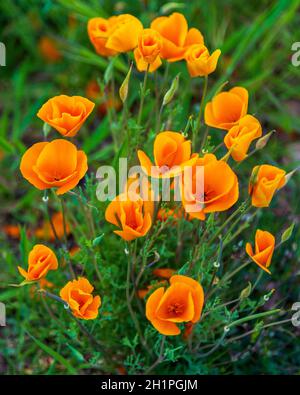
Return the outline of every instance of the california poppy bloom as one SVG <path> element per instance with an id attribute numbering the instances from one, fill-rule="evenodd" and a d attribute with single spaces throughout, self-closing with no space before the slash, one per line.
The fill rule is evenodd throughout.
<path id="1" fill-rule="evenodd" d="M 101 306 L 101 299 L 98 295 L 93 297 L 92 293 L 94 288 L 86 278 L 80 277 L 79 276 L 78 280 L 69 281 L 60 291 L 60 297 L 66 302 L 67 302 L 74 316 L 81 319 L 89 320 L 97 318 L 98 314 L 99 307 Z"/>
<path id="2" fill-rule="evenodd" d="M 5 234 L 9 237 L 15 239 L 19 239 L 20 237 L 20 227 L 18 225 L 14 225 L 6 224 L 8 225 L 4 225 L 2 229 Z"/>
<path id="3" fill-rule="evenodd" d="M 102 56 L 113 56 L 118 52 L 116 51 L 105 47 L 111 30 L 114 24 L 116 17 L 114 16 L 107 19 L 99 17 L 93 18 L 88 21 L 87 29 L 89 38 L 95 49 L 98 54 Z"/>
<path id="4" fill-rule="evenodd" d="M 200 283 L 191 278 L 180 275 L 175 275 L 170 278 L 170 285 L 165 291 L 165 287 L 160 287 L 151 294 L 146 303 L 146 317 L 159 332 L 164 335 L 178 335 L 181 331 L 177 324 L 189 322 L 196 323 L 200 318 L 204 302 L 204 294 L 203 289 Z"/>
<path id="5" fill-rule="evenodd" d="M 109 49 L 121 53 L 127 52 L 132 50 L 137 47 L 138 41 L 138 37 L 143 28 L 142 24 L 137 18 L 132 15 L 128 14 L 122 14 L 114 17 L 107 41 L 105 46 Z"/>
<path id="6" fill-rule="evenodd" d="M 155 138 L 153 152 L 154 150 L 154 155 L 155 167 L 149 158 L 142 150 L 138 150 L 138 156 L 141 166 L 148 176 L 167 178 L 173 177 L 181 173 L 185 166 L 192 166 L 196 161 L 198 155 L 191 155 L 191 141 L 185 139 L 181 133 L 170 131 L 165 131 L 158 134 Z"/>
<path id="7" fill-rule="evenodd" d="M 108 205 L 105 214 L 105 220 L 122 229 L 120 230 L 115 230 L 114 232 L 125 240 L 130 241 L 146 235 L 152 226 L 152 220 L 154 208 L 153 201 L 145 201 L 138 195 L 132 192 L 129 194 L 125 193 L 118 196 Z"/>
<path id="8" fill-rule="evenodd" d="M 193 218 L 197 218 L 201 220 L 205 219 L 207 213 L 225 211 L 232 207 L 238 199 L 239 195 L 238 179 L 236 175 L 230 167 L 225 161 L 219 160 L 212 154 L 207 154 L 202 158 L 198 158 L 195 166 L 190 173 L 184 175 L 182 191 L 182 200 L 185 211 Z M 197 172 L 197 166 L 203 167 L 203 172 Z"/>
<path id="9" fill-rule="evenodd" d="M 231 151 L 231 155 L 234 160 L 238 162 L 244 160 L 247 155 L 248 150 L 253 140 L 261 137 L 262 133 L 262 128 L 259 122 L 256 118 L 251 115 L 246 115 L 238 121 L 238 123 L 229 130 L 224 139 L 225 146 Z"/>
<path id="10" fill-rule="evenodd" d="M 153 272 L 154 275 L 161 278 L 168 279 L 173 275 L 174 275 L 175 271 L 174 269 L 166 268 L 156 268 L 158 269 L 154 269 Z"/>
<path id="11" fill-rule="evenodd" d="M 162 38 L 158 32 L 152 29 L 144 29 L 140 34 L 138 40 L 138 47 L 134 51 L 134 55 L 138 71 L 144 71 L 149 70 L 149 72 L 155 71 L 162 63 L 160 57 L 160 53 L 162 46 Z"/>
<path id="12" fill-rule="evenodd" d="M 77 149 L 75 145 L 65 140 L 59 139 L 50 142 L 43 142 L 37 143 L 30 147 L 24 154 L 21 160 L 20 166 L 20 170 L 24 178 L 37 188 L 43 190 L 53 188 L 57 188 L 56 194 L 59 195 L 63 194 L 75 187 L 84 176 L 87 170 L 87 158 L 84 152 Z"/>
<path id="13" fill-rule="evenodd" d="M 279 189 L 283 187 L 285 183 L 285 176 L 286 172 L 283 170 L 274 166 L 264 164 L 266 165 L 255 166 L 252 172 L 249 184 L 249 193 L 251 197 L 252 201 L 252 205 L 256 207 L 268 207 L 272 199 L 275 192 Z"/>
<path id="14" fill-rule="evenodd" d="M 21 275 L 28 281 L 36 281 L 41 279 L 47 275 L 48 271 L 52 270 L 56 270 L 58 267 L 58 262 L 56 256 L 52 250 L 48 247 L 41 244 L 36 244 L 30 252 L 28 258 L 28 269 L 26 272 L 22 267 L 18 266 L 18 269 Z"/>
<path id="15" fill-rule="evenodd" d="M 61 96 L 56 96 L 48 100 L 40 109 L 37 114 L 39 118 L 57 130 L 62 135 L 66 137 L 72 137 L 76 135 L 78 131 L 86 120 L 93 110 L 95 104 L 86 98 L 79 96 L 75 96 L 59 95 Z"/>
<path id="16" fill-rule="evenodd" d="M 215 71 L 219 57 L 221 53 L 220 49 L 215 50 L 211 55 L 208 50 L 204 45 L 200 44 L 195 44 L 190 46 L 189 46 L 185 53 L 185 57 L 187 64 L 188 70 L 191 77 L 197 77 L 206 76 L 210 74 Z"/>
<path id="17" fill-rule="evenodd" d="M 257 229 L 255 236 L 255 250 L 253 251 L 252 245 L 249 243 L 246 244 L 246 251 L 253 261 L 265 271 L 270 274 L 272 274 L 268 268 L 270 266 L 275 246 L 275 238 L 270 232 Z"/>
<path id="18" fill-rule="evenodd" d="M 57 43 L 51 38 L 46 36 L 43 36 L 39 41 L 38 45 L 40 52 L 46 61 L 53 63 L 58 62 L 61 58 L 62 57 L 60 52 L 57 47 Z"/>
<path id="19" fill-rule="evenodd" d="M 58 213 L 54 213 L 51 217 L 51 220 L 58 238 L 62 238 L 64 235 L 64 231 L 66 231 L 67 236 L 70 232 L 70 228 L 69 225 L 66 220 L 65 227 L 67 229 L 64 229 L 64 225 L 63 216 L 62 212 L 56 212 Z M 54 235 L 52 227 L 49 221 L 48 220 L 43 222 L 42 226 L 35 230 L 35 236 L 42 239 L 51 241 L 55 240 L 55 235 Z"/>
<path id="20" fill-rule="evenodd" d="M 239 120 L 247 114 L 248 106 L 248 92 L 245 88 L 241 87 L 235 87 L 227 92 L 222 92 L 218 94 L 213 98 L 211 102 L 208 102 L 205 108 L 205 123 L 209 126 L 215 127 L 216 128 L 228 130 L 238 123 Z"/>
<path id="21" fill-rule="evenodd" d="M 161 51 L 161 57 L 168 60 L 170 62 L 178 61 L 184 58 L 186 50 L 190 45 L 197 44 L 204 44 L 203 36 L 199 30 L 194 28 L 188 29 L 188 25 L 185 17 L 180 13 L 175 12 L 169 16 L 162 16 L 154 19 L 151 24 L 151 28 L 159 32 L 163 40 L 163 45 Z"/>

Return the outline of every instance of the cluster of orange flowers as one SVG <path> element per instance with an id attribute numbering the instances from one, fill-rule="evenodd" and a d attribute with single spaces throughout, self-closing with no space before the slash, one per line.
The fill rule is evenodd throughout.
<path id="1" fill-rule="evenodd" d="M 176 12 L 169 16 L 164 16 L 156 18 L 151 22 L 150 28 L 144 28 L 141 22 L 135 17 L 129 14 L 123 14 L 106 19 L 99 17 L 90 19 L 88 23 L 88 35 L 97 53 L 103 56 L 112 56 L 122 53 L 133 51 L 138 71 L 147 71 L 152 72 L 162 65 L 162 58 L 171 63 L 185 59 L 191 77 L 204 76 L 209 74 L 215 71 L 221 51 L 217 49 L 211 55 L 205 45 L 203 36 L 199 30 L 195 28 L 189 28 L 186 19 L 182 14 Z"/>
<path id="2" fill-rule="evenodd" d="M 50 142 L 44 141 L 35 144 L 26 151 L 21 160 L 20 169 L 22 174 L 32 185 L 41 190 L 56 188 L 57 195 L 64 194 L 76 186 L 88 170 L 86 153 L 77 149 L 74 144 L 64 139 L 57 139 Z M 65 95 L 50 98 L 38 111 L 37 116 L 46 123 L 54 128 L 64 137 L 74 137 L 94 108 L 94 103 L 87 99 L 79 96 L 70 97 Z M 96 318 L 101 304 L 100 296 L 92 296 L 93 287 L 86 278 L 79 278 L 67 283 L 60 291 L 61 298 L 67 303 L 75 317 L 88 320 Z M 58 268 L 58 261 L 54 252 L 48 247 L 41 244 L 36 244 L 28 255 L 28 270 L 18 267 L 20 274 L 24 277 L 26 282 L 39 282 L 44 279 L 48 272 Z M 48 222 L 36 231 L 36 236 L 49 234 L 49 239 L 53 238 L 53 232 Z M 55 229 L 59 231 L 58 237 L 60 237 L 62 229 L 61 213 L 57 213 L 53 220 L 59 224 Z"/>
<path id="3" fill-rule="evenodd" d="M 155 71 L 161 64 L 161 58 L 171 62 L 185 59 L 191 76 L 204 76 L 214 71 L 220 54 L 218 49 L 210 56 L 199 29 L 189 28 L 184 16 L 175 12 L 172 16 L 155 18 L 149 29 L 144 29 L 140 21 L 131 15 L 120 15 L 106 19 L 93 17 L 88 24 L 89 36 L 97 52 L 103 56 L 111 56 L 133 50 L 138 70 Z M 193 170 L 181 180 L 187 188 L 188 194 L 182 195 L 182 207 L 179 215 L 187 214 L 191 218 L 205 220 L 207 214 L 229 210 L 239 199 L 238 177 L 227 162 L 227 157 L 219 160 L 213 153 L 207 153 L 200 157 L 198 153 L 193 153 L 191 141 L 187 140 L 182 133 L 171 131 L 161 131 L 155 138 L 153 149 L 154 163 L 141 149 L 137 153 L 141 166 L 148 176 L 160 178 L 175 178 L 182 174 L 184 168 L 189 165 Z M 87 156 L 72 143 L 64 138 L 36 143 L 28 149 L 22 157 L 20 168 L 22 174 L 32 185 L 41 190 L 56 188 L 57 195 L 62 195 L 74 188 L 87 172 Z M 166 289 L 162 286 L 152 293 L 146 302 L 146 317 L 159 332 L 166 335 L 176 335 L 180 333 L 179 323 L 196 323 L 200 318 L 204 300 L 204 292 L 199 282 L 185 276 L 172 275 L 169 280 L 170 286 Z M 253 140 L 262 136 L 262 129 L 259 121 L 248 113 L 248 91 L 241 87 L 235 87 L 229 91 L 218 93 L 205 107 L 205 124 L 228 131 L 223 142 L 236 162 L 244 160 Z M 105 213 L 106 220 L 118 228 L 115 233 L 127 241 L 143 237 L 149 232 L 155 220 L 153 199 L 145 200 L 138 190 L 134 196 L 124 192 L 115 198 L 108 206 Z M 93 110 L 95 104 L 83 97 L 62 95 L 49 99 L 38 112 L 37 116 L 65 137 L 74 137 Z M 253 169 L 249 184 L 249 194 L 254 207 L 268 207 L 275 192 L 285 185 L 285 171 L 264 163 Z M 60 292 L 60 296 L 70 307 L 75 317 L 83 319 L 93 319 L 97 317 L 101 301 L 100 296 L 92 296 L 93 288 L 87 279 L 80 278 L 67 283 Z M 26 281 L 40 281 L 49 271 L 58 269 L 58 261 L 53 251 L 44 245 L 36 245 L 29 254 L 27 271 L 19 267 L 19 271 Z M 269 232 L 257 230 L 255 237 L 255 249 L 247 242 L 246 252 L 262 269 L 270 273 L 269 269 L 275 245 L 275 237 Z M 198 165 L 204 168 L 204 191 L 199 196 L 196 192 Z M 162 220 L 175 213 L 171 210 L 167 212 L 159 212 Z M 198 208 L 191 213 L 188 209 L 189 205 Z"/>

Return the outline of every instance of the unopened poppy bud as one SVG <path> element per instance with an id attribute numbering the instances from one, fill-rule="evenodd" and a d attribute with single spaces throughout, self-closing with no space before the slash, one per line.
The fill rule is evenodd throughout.
<path id="1" fill-rule="evenodd" d="M 119 90 L 119 95 L 123 103 L 126 101 L 128 94 L 129 83 L 132 69 L 132 62 L 129 69 L 129 70 Z"/>
<path id="2" fill-rule="evenodd" d="M 275 133 L 275 130 L 273 130 L 267 134 L 259 139 L 256 144 L 255 148 L 258 150 L 263 149 L 265 147 L 273 133 Z"/>
<path id="3" fill-rule="evenodd" d="M 240 300 L 248 298 L 251 293 L 252 289 L 252 286 L 250 282 L 249 281 L 247 287 L 242 290 L 240 294 Z"/>
<path id="4" fill-rule="evenodd" d="M 300 166 L 299 168 L 297 168 L 293 170 L 285 175 L 285 181 L 284 185 L 286 185 L 289 181 L 293 175 L 298 169 L 299 171 Z"/>
<path id="5" fill-rule="evenodd" d="M 282 234 L 281 239 L 281 243 L 285 242 L 285 241 L 289 240 L 293 232 L 295 224 L 293 222 Z"/>
<path id="6" fill-rule="evenodd" d="M 170 103 L 172 100 L 178 89 L 179 82 L 179 78 L 180 74 L 179 72 L 173 80 L 170 88 L 166 93 L 163 100 L 163 106 L 164 106 Z"/>

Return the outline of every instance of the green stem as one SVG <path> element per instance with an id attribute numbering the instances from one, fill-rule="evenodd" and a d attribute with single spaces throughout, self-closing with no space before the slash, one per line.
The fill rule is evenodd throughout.
<path id="1" fill-rule="evenodd" d="M 219 235 L 228 224 L 239 214 L 242 216 L 248 209 L 247 205 L 249 204 L 247 200 L 246 202 L 242 203 L 228 218 L 218 230 L 212 238 L 208 241 L 207 246 L 208 247 Z"/>
<path id="2" fill-rule="evenodd" d="M 132 249 L 131 247 L 130 249 L 128 245 L 128 262 L 127 268 L 126 289 L 126 295 L 127 305 L 129 312 L 139 336 L 142 344 L 147 351 L 151 356 L 152 352 L 151 350 L 150 350 L 142 333 L 139 322 L 133 310 L 131 302 L 130 291 L 131 268 L 131 261 Z"/>
<path id="3" fill-rule="evenodd" d="M 204 79 L 204 83 L 202 97 L 201 99 L 199 111 L 196 125 L 193 136 L 193 145 L 195 148 L 195 144 L 197 143 L 197 137 L 200 129 L 202 116 L 203 109 L 207 92 L 208 84 L 208 76 L 205 76 Z M 202 143 L 203 145 L 203 142 Z"/>
<path id="4" fill-rule="evenodd" d="M 149 63 L 145 72 L 144 79 L 141 91 L 141 97 L 139 110 L 138 114 L 137 123 L 139 125 L 141 124 L 143 108 L 145 95 L 146 91 L 147 81 L 149 69 Z"/>
<path id="5" fill-rule="evenodd" d="M 66 220 L 66 212 L 65 203 L 63 197 L 59 200 L 61 201 L 61 206 L 63 221 L 63 226 L 64 234 L 63 236 L 64 240 L 64 244 L 62 245 L 64 252 L 65 250 L 66 255 L 69 254 L 67 242 Z M 72 264 L 71 260 L 69 258 L 65 258 L 67 261 L 69 267 L 70 273 L 73 279 L 77 278 L 76 277 L 75 271 Z"/>
<path id="6" fill-rule="evenodd" d="M 242 318 L 233 322 L 226 326 L 226 328 L 230 329 L 230 328 L 244 323 L 252 320 L 261 318 L 275 314 L 281 312 L 281 309 L 273 309 L 275 310 L 266 311 L 268 312 L 259 313 Z"/>

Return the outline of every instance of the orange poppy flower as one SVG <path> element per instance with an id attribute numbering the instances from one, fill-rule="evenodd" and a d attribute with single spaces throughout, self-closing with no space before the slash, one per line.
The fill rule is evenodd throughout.
<path id="1" fill-rule="evenodd" d="M 118 52 L 116 51 L 105 47 L 112 28 L 114 24 L 116 17 L 114 16 L 107 19 L 99 17 L 93 18 L 88 21 L 87 29 L 89 38 L 95 49 L 98 54 L 104 56 L 113 56 Z"/>
<path id="2" fill-rule="evenodd" d="M 162 38 L 158 32 L 152 29 L 144 29 L 140 34 L 138 40 L 138 47 L 134 51 L 134 55 L 138 71 L 147 71 L 149 66 L 149 72 L 155 71 L 162 63 L 160 57 L 160 53 L 162 46 Z"/>
<path id="3" fill-rule="evenodd" d="M 218 49 L 214 51 L 210 56 L 208 49 L 204 45 L 200 44 L 196 44 L 189 46 L 185 53 L 185 57 L 187 64 L 188 70 L 191 77 L 197 77 L 206 76 L 210 74 L 215 71 L 220 54 L 221 56 L 221 51 Z"/>
<path id="4" fill-rule="evenodd" d="M 20 165 L 20 170 L 24 178 L 37 188 L 43 190 L 55 187 L 58 188 L 56 192 L 57 196 L 63 194 L 75 187 L 84 176 L 87 170 L 87 157 L 83 151 L 78 151 L 75 145 L 65 140 L 58 139 L 51 142 L 44 142 L 36 143 L 27 150 L 23 156 Z"/>
<path id="5" fill-rule="evenodd" d="M 7 224 L 9 225 L 4 225 L 3 228 L 2 227 L 4 233 L 9 237 L 15 239 L 19 239 L 20 237 L 20 229 L 18 225 L 11 225 Z"/>
<path id="6" fill-rule="evenodd" d="M 169 288 L 160 287 L 151 294 L 146 303 L 146 317 L 159 332 L 164 335 L 177 335 L 180 333 L 180 329 L 177 325 L 180 323 L 189 322 L 196 323 L 200 318 L 204 302 L 204 294 L 201 284 L 189 277 L 179 275 L 175 275 L 170 278 L 170 284 Z"/>
<path id="7" fill-rule="evenodd" d="M 101 306 L 101 299 L 99 295 L 93 297 L 92 293 L 94 288 L 86 278 L 80 277 L 79 276 L 78 280 L 69 281 L 60 291 L 60 297 L 66 302 L 67 302 L 74 316 L 81 319 L 89 320 L 97 318 L 98 314 L 99 307 Z"/>
<path id="8" fill-rule="evenodd" d="M 174 269 L 166 268 L 156 268 L 158 269 L 154 269 L 153 272 L 154 275 L 161 278 L 168 279 L 173 275 L 174 275 L 175 271 Z"/>
<path id="9" fill-rule="evenodd" d="M 275 192 L 279 189 L 283 187 L 285 183 L 285 171 L 274 166 L 268 165 L 261 165 L 259 166 L 255 166 L 252 172 L 249 184 L 249 193 L 252 199 L 252 205 L 256 207 L 268 207 L 272 199 Z"/>
<path id="10" fill-rule="evenodd" d="M 79 96 L 75 96 L 59 95 L 61 96 L 56 96 L 48 100 L 40 109 L 37 114 L 39 118 L 57 130 L 62 135 L 66 137 L 72 137 L 76 135 L 78 131 L 86 120 L 93 110 L 95 104 L 86 98 Z"/>
<path id="11" fill-rule="evenodd" d="M 238 179 L 236 175 L 230 167 L 225 161 L 219 160 L 212 154 L 207 154 L 202 158 L 198 158 L 195 166 L 190 173 L 184 176 L 182 191 L 182 200 L 185 211 L 193 218 L 204 220 L 207 213 L 225 211 L 234 205 L 238 199 L 239 195 Z M 203 167 L 203 171 L 197 173 L 197 166 Z"/>
<path id="12" fill-rule="evenodd" d="M 39 40 L 38 46 L 40 51 L 40 52 L 46 61 L 53 63 L 58 62 L 61 58 L 62 57 L 57 47 L 57 43 L 52 39 L 50 37 L 44 36 Z"/>
<path id="13" fill-rule="evenodd" d="M 188 25 L 186 20 L 184 16 L 180 13 L 175 12 L 169 16 L 165 16 L 159 17 L 153 20 L 151 24 L 151 28 L 159 32 L 162 37 L 163 41 L 163 45 L 161 51 L 161 57 L 168 60 L 170 62 L 178 61 L 179 60 L 184 59 L 185 53 L 187 49 L 190 45 L 197 44 L 204 45 L 204 40 L 202 35 L 199 30 L 194 28 L 188 29 Z"/>
<path id="14" fill-rule="evenodd" d="M 44 221 L 41 227 L 37 228 L 35 232 L 36 237 L 42 239 L 51 241 L 55 240 L 55 235 L 54 235 L 52 227 L 49 221 Z M 64 229 L 63 216 L 62 212 L 57 212 L 52 215 L 51 218 L 52 223 L 55 229 L 56 234 L 58 238 L 62 238 L 64 234 Z M 69 225 L 66 220 L 66 235 L 70 234 L 70 229 Z"/>
<path id="15" fill-rule="evenodd" d="M 122 229 L 113 231 L 125 240 L 130 241 L 146 235 L 152 226 L 152 220 L 154 208 L 153 201 L 145 201 L 137 194 L 130 192 L 130 200 L 128 194 L 124 193 L 116 197 L 108 206 L 105 213 L 105 220 Z"/>
<path id="16" fill-rule="evenodd" d="M 138 156 L 140 163 L 147 175 L 157 178 L 157 177 L 166 178 L 173 177 L 181 173 L 185 166 L 192 166 L 196 161 L 198 155 L 195 154 L 191 156 L 191 141 L 185 139 L 181 133 L 170 131 L 164 131 L 157 135 L 154 142 L 154 155 L 155 167 L 149 158 L 142 150 L 138 150 Z"/>
<path id="17" fill-rule="evenodd" d="M 228 130 L 234 126 L 239 120 L 247 114 L 248 106 L 248 92 L 245 88 L 239 87 L 235 87 L 227 92 L 222 92 L 218 94 L 213 98 L 211 102 L 208 102 L 205 108 L 205 123 L 209 126 L 215 127 L 216 128 Z"/>
<path id="18" fill-rule="evenodd" d="M 230 150 L 231 148 L 231 155 L 234 160 L 238 162 L 244 160 L 247 154 L 249 147 L 253 140 L 259 138 L 262 134 L 262 129 L 260 124 L 258 120 L 254 117 L 250 115 L 246 115 L 238 121 L 237 125 L 234 126 L 229 130 L 224 139 L 225 146 Z"/>
<path id="19" fill-rule="evenodd" d="M 246 244 L 246 251 L 253 261 L 265 271 L 270 274 L 272 274 L 268 268 L 270 266 L 275 246 L 275 238 L 272 234 L 267 231 L 263 231 L 258 229 L 255 235 L 255 251 L 253 251 L 252 245 L 249 243 Z"/>
<path id="20" fill-rule="evenodd" d="M 72 257 L 73 257 L 81 250 L 79 246 L 76 245 L 72 247 L 69 251 L 69 255 Z"/>
<path id="21" fill-rule="evenodd" d="M 104 36 L 104 39 L 106 39 L 105 48 L 109 50 L 114 51 L 117 53 L 121 53 L 130 51 L 137 47 L 138 43 L 138 37 L 140 33 L 143 29 L 142 23 L 135 17 L 129 14 L 123 14 L 109 18 L 108 29 L 108 34 L 101 35 L 101 32 L 98 37 Z"/>
<path id="22" fill-rule="evenodd" d="M 28 258 L 28 271 L 26 272 L 22 267 L 18 266 L 18 269 L 21 275 L 28 281 L 36 281 L 46 276 L 49 270 L 56 270 L 58 267 L 58 262 L 56 256 L 52 250 L 48 247 L 41 244 L 36 244 L 30 252 Z"/>

